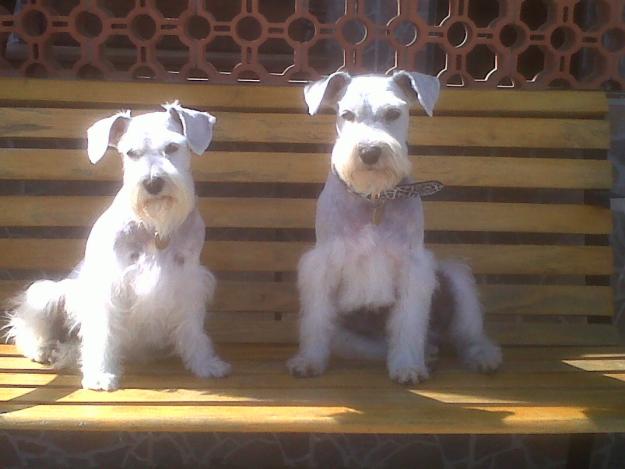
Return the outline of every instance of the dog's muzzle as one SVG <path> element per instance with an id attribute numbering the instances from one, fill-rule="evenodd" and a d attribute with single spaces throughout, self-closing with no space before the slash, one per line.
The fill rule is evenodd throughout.
<path id="1" fill-rule="evenodd" d="M 381 155 L 382 151 L 381 147 L 377 145 L 360 145 L 358 148 L 358 152 L 359 156 L 363 163 L 367 165 L 374 165 L 379 159 Z"/>
<path id="2" fill-rule="evenodd" d="M 144 180 L 142 184 L 148 193 L 152 195 L 156 195 L 160 193 L 164 187 L 165 181 L 162 177 L 154 176 L 156 177 L 150 177 Z"/>

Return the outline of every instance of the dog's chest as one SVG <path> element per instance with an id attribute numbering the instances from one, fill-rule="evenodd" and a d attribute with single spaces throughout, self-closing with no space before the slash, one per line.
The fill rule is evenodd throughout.
<path id="1" fill-rule="evenodd" d="M 405 254 L 404 247 L 399 246 L 385 238 L 375 227 L 367 226 L 358 232 L 357 236 L 337 242 L 342 245 L 341 250 L 344 254 L 338 266 L 338 275 L 339 279 L 336 296 L 338 310 L 343 311 L 350 311 L 361 307 L 376 308 L 388 306 L 395 302 L 396 296 L 396 280 L 402 269 L 403 259 Z"/>
<path id="2" fill-rule="evenodd" d="M 129 289 L 128 299 L 131 304 L 130 309 L 137 316 L 154 313 L 160 310 L 172 309 L 178 296 L 183 292 L 189 266 L 197 264 L 199 259 L 181 241 L 175 233 L 171 239 L 164 243 L 160 242 L 152 233 L 140 226 L 133 226 L 128 229 L 127 236 L 121 237 L 117 244 L 116 249 L 119 261 L 121 265 L 124 288 Z"/>
<path id="3" fill-rule="evenodd" d="M 331 176 L 319 199 L 317 219 L 317 241 L 321 244 L 327 243 L 338 248 L 338 252 L 342 253 L 338 261 L 334 260 L 338 270 L 337 275 L 339 279 L 336 291 L 336 301 L 339 311 L 351 311 L 361 308 L 378 308 L 392 305 L 396 300 L 398 280 L 412 256 L 423 245 L 423 217 L 420 199 L 387 201 L 379 214 L 379 219 L 375 220 L 376 204 L 347 191 L 342 183 Z"/>

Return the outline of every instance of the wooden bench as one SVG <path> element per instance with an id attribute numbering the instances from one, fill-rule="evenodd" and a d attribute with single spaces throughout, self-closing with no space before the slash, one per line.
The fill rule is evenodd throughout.
<path id="1" fill-rule="evenodd" d="M 112 153 L 95 167 L 89 163 L 84 149 L 87 126 L 121 107 L 141 111 L 177 97 L 186 106 L 208 109 L 218 117 L 215 139 L 207 155 L 193 161 L 201 208 L 209 230 L 202 261 L 219 276 L 218 292 L 208 326 L 224 358 L 234 363 L 234 374 L 225 380 L 196 380 L 175 360 L 126 371 L 120 391 L 106 393 L 81 390 L 77 374 L 57 373 L 18 355 L 12 345 L 0 345 L 0 429 L 77 430 L 396 433 L 596 433 L 625 431 L 625 351 L 611 322 L 613 310 L 609 278 L 613 269 L 608 237 L 611 230 L 611 213 L 601 202 L 611 185 L 611 167 L 604 157 L 609 144 L 606 97 L 599 92 L 443 91 L 434 119 L 417 112 L 412 119 L 410 138 L 416 178 L 442 180 L 448 188 L 425 204 L 428 243 L 440 257 L 465 257 L 477 273 L 491 333 L 505 346 L 505 363 L 500 373 L 488 377 L 463 370 L 453 357 L 443 358 L 429 382 L 406 388 L 390 382 L 383 364 L 334 360 L 327 374 L 317 379 L 298 380 L 286 374 L 285 361 L 294 351 L 298 303 L 293 272 L 300 256 L 313 240 L 315 200 L 329 168 L 329 148 L 335 133 L 332 115 L 308 116 L 304 110 L 301 88 L 89 82 L 0 79 L 0 247 L 0 296 L 7 298 L 31 278 L 66 273 L 81 257 L 88 228 L 115 192 L 120 174 L 118 158 Z"/>

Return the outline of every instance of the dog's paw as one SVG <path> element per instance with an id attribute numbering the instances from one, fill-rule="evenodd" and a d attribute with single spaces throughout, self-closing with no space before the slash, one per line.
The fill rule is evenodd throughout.
<path id="1" fill-rule="evenodd" d="M 326 367 L 325 361 L 312 358 L 301 354 L 298 354 L 288 360 L 287 367 L 291 375 L 295 377 L 301 378 L 319 376 L 325 371 Z"/>
<path id="2" fill-rule="evenodd" d="M 494 344 L 488 340 L 486 340 L 469 345 L 464 351 L 464 361 L 470 369 L 481 372 L 486 373 L 492 372 L 498 369 L 502 362 L 502 352 L 499 346 Z"/>
<path id="3" fill-rule="evenodd" d="M 232 368 L 230 364 L 222 360 L 219 357 L 215 356 L 193 368 L 192 371 L 195 375 L 201 378 L 221 378 L 227 376 L 231 373 Z"/>
<path id="4" fill-rule="evenodd" d="M 82 387 L 86 389 L 109 391 L 116 390 L 119 386 L 119 375 L 113 373 L 104 372 L 83 374 Z"/>
<path id="5" fill-rule="evenodd" d="M 43 341 L 31 335 L 23 334 L 16 338 L 16 345 L 21 354 L 32 361 L 43 364 L 49 364 L 51 355 L 53 352 L 55 341 Z"/>
<path id="6" fill-rule="evenodd" d="M 428 370 L 424 366 L 423 368 L 417 367 L 400 367 L 389 369 L 389 377 L 394 381 L 400 384 L 410 385 L 413 384 L 417 384 L 426 380 L 429 378 L 429 374 Z"/>
<path id="7" fill-rule="evenodd" d="M 41 364 L 50 365 L 52 361 L 52 357 L 54 353 L 54 348 L 52 343 L 47 343 L 39 347 L 30 349 L 23 352 L 24 356 L 32 360 L 33 361 Z"/>
<path id="8" fill-rule="evenodd" d="M 389 377 L 394 381 L 401 384 L 416 384 L 424 381 L 429 378 L 429 371 L 425 363 L 414 363 L 413 361 L 397 359 L 395 360 L 389 360 L 387 365 L 388 367 Z"/>

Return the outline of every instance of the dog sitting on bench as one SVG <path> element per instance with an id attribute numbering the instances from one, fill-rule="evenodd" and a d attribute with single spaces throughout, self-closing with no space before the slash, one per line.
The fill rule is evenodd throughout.
<path id="1" fill-rule="evenodd" d="M 371 75 L 353 77 L 341 71 L 306 87 L 305 98 L 310 114 L 315 115 L 323 105 L 336 109 L 338 136 L 332 152 L 330 173 L 317 203 L 315 247 L 303 256 L 299 265 L 298 278 L 301 306 L 299 351 L 287 364 L 291 374 L 301 377 L 319 375 L 326 369 L 331 352 L 344 357 L 385 358 L 390 378 L 400 383 L 416 383 L 427 378 L 429 373 L 427 356 L 436 351 L 439 339 L 446 339 L 455 346 L 460 357 L 470 368 L 486 372 L 496 369 L 501 363 L 501 349 L 486 336 L 483 327 L 483 315 L 472 273 L 466 265 L 454 262 L 439 262 L 424 246 L 424 219 L 420 195 L 433 193 L 441 187 L 437 182 L 414 183 L 411 179 L 411 167 L 406 144 L 409 125 L 409 108 L 418 102 L 430 117 L 439 94 L 438 78 L 399 70 L 392 77 Z"/>
<path id="2" fill-rule="evenodd" d="M 10 313 L 9 334 L 23 355 L 38 362 L 49 363 L 58 368 L 81 364 L 83 388 L 112 391 L 118 387 L 124 361 L 151 358 L 157 350 L 172 350 L 181 356 L 186 367 L 199 377 L 222 377 L 229 373 L 230 365 L 218 358 L 204 329 L 207 302 L 212 299 L 215 286 L 214 276 L 200 264 L 200 253 L 205 239 L 205 226 L 197 207 L 190 165 L 191 152 L 201 155 L 210 144 L 215 117 L 207 113 L 184 108 L 177 103 L 162 106 L 165 110 L 131 117 L 129 112 L 122 112 L 96 122 L 88 129 L 88 156 L 93 164 L 103 157 L 108 147 L 114 147 L 122 155 L 124 171 L 122 187 L 107 210 L 98 218 L 89 235 L 83 260 L 67 278 L 58 282 L 46 280 L 36 282 L 17 298 Z"/>

